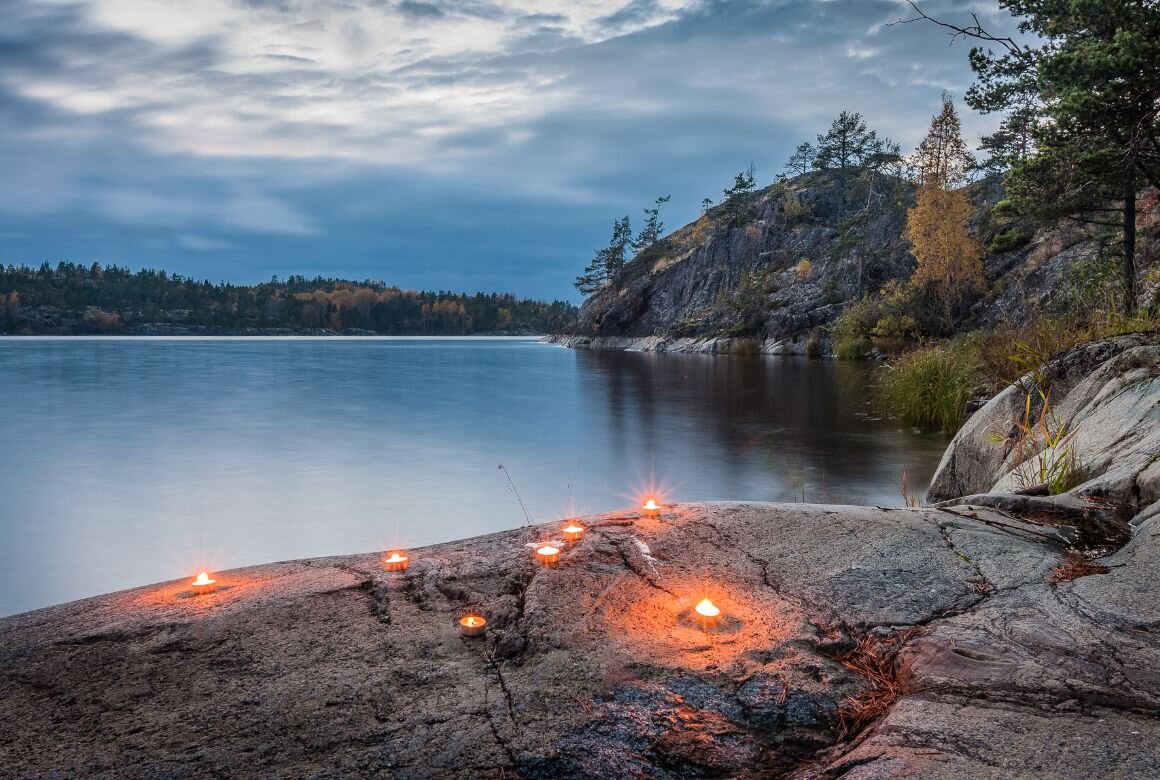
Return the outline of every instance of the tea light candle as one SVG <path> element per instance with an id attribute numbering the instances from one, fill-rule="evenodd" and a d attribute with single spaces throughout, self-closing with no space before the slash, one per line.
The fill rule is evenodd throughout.
<path id="1" fill-rule="evenodd" d="M 718 622 L 721 610 L 706 597 L 694 607 L 695 611 L 698 616 L 698 620 L 704 628 L 714 627 Z"/>
<path id="2" fill-rule="evenodd" d="M 409 561 L 407 556 L 401 555 L 399 551 L 392 551 L 388 557 L 384 558 L 384 563 L 385 569 L 389 572 L 394 572 L 406 570 Z"/>
<path id="3" fill-rule="evenodd" d="M 661 513 L 661 507 L 654 498 L 649 498 L 642 507 L 643 514 L 647 517 L 659 517 Z"/>
<path id="4" fill-rule="evenodd" d="M 546 565 L 556 564 L 559 561 L 561 550 L 551 545 L 544 545 L 535 550 L 537 558 Z"/>
<path id="5" fill-rule="evenodd" d="M 566 540 L 572 542 L 578 541 L 582 537 L 586 530 L 585 527 L 574 522 L 573 522 L 563 527 L 562 532 Z"/>
<path id="6" fill-rule="evenodd" d="M 191 590 L 194 595 L 200 595 L 212 592 L 216 589 L 216 580 L 209 578 L 208 573 L 203 571 L 197 575 L 195 579 L 191 584 Z"/>
<path id="7" fill-rule="evenodd" d="M 466 637 L 478 637 L 484 634 L 487 622 L 486 619 L 479 615 L 469 614 L 459 620 L 459 628 L 461 636 Z"/>

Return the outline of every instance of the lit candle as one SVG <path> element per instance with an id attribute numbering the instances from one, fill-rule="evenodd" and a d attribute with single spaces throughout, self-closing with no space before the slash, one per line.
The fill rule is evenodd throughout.
<path id="1" fill-rule="evenodd" d="M 649 498 L 642 507 L 643 514 L 647 517 L 659 517 L 661 513 L 661 507 L 654 498 Z"/>
<path id="2" fill-rule="evenodd" d="M 717 625 L 721 610 L 707 598 L 705 598 L 695 606 L 695 611 L 698 615 L 698 620 L 705 629 Z"/>
<path id="3" fill-rule="evenodd" d="M 484 634 L 487 622 L 485 618 L 470 613 L 459 620 L 459 627 L 461 636 L 466 637 L 478 637 Z"/>
<path id="4" fill-rule="evenodd" d="M 577 541 L 582 537 L 586 530 L 585 527 L 574 522 L 573 522 L 563 528 L 562 532 L 566 540 L 573 542 Z"/>
<path id="5" fill-rule="evenodd" d="M 384 566 L 388 572 L 393 572 L 402 571 L 406 569 L 408 565 L 408 556 L 401 555 L 399 551 L 392 551 L 388 557 L 384 558 Z"/>
<path id="6" fill-rule="evenodd" d="M 535 550 L 536 555 L 539 560 L 546 565 L 554 564 L 558 562 L 560 557 L 560 549 L 551 545 L 544 545 Z"/>
<path id="7" fill-rule="evenodd" d="M 197 575 L 195 579 L 191 584 L 191 590 L 194 595 L 199 595 L 213 592 L 216 588 L 216 580 L 209 578 L 208 573 L 203 571 Z"/>

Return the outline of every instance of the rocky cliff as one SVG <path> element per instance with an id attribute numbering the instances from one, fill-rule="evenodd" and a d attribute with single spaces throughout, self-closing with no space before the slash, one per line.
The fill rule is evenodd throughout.
<path id="1" fill-rule="evenodd" d="M 848 302 L 878 289 L 888 280 L 907 280 L 916 265 L 902 234 L 914 194 L 912 184 L 878 174 L 826 171 L 801 176 L 719 205 L 635 257 L 617 279 L 585 301 L 576 328 L 560 341 L 569 345 L 658 350 L 723 352 L 737 349 L 737 339 L 745 339 L 745 349 L 802 352 L 812 339 L 815 348 L 824 348 L 828 327 Z M 1029 320 L 1050 307 L 1069 268 L 1101 249 L 1093 234 L 1075 227 L 1040 228 L 1000 206 L 1004 194 L 998 177 L 991 177 L 966 188 L 975 211 L 971 230 L 988 250 L 985 259 L 988 292 L 972 312 L 972 326 Z"/>

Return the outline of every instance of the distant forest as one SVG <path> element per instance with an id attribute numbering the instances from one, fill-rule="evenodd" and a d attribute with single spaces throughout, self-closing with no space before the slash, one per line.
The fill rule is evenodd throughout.
<path id="1" fill-rule="evenodd" d="M 205 335 L 288 333 L 316 334 L 441 335 L 531 334 L 557 332 L 575 323 L 577 308 L 562 300 L 550 303 L 503 294 L 462 294 L 406 290 L 374 281 L 353 282 L 339 279 L 292 277 L 254 285 L 216 284 L 152 269 L 136 271 L 117 266 L 83 265 L 63 262 L 54 267 L 46 263 L 37 268 L 0 265 L 0 334 L 80 334 Z"/>

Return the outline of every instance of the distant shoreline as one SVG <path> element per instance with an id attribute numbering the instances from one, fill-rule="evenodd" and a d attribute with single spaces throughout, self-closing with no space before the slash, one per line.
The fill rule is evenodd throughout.
<path id="1" fill-rule="evenodd" d="M 502 332 L 461 335 L 431 334 L 383 334 L 371 332 L 284 332 L 280 329 L 248 329 L 244 331 L 233 331 L 206 333 L 174 332 L 123 333 L 105 334 L 81 333 L 42 333 L 36 334 L 0 333 L 0 339 L 25 340 L 117 340 L 186 338 L 191 339 L 347 339 L 414 339 L 447 340 L 513 338 L 546 339 L 553 335 L 544 333 Z"/>

